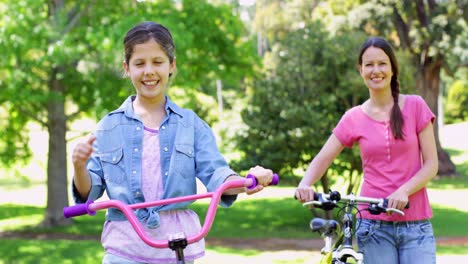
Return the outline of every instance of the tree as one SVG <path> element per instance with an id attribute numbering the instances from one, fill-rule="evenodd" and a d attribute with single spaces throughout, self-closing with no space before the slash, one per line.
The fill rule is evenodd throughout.
<path id="1" fill-rule="evenodd" d="M 411 62 L 416 70 L 415 76 L 417 93 L 424 98 L 434 114 L 438 115 L 438 100 L 440 87 L 441 71 L 445 70 L 448 74 L 453 74 L 454 70 L 461 65 L 466 65 L 468 56 L 466 36 L 468 31 L 465 15 L 466 1 L 405 0 L 401 1 L 393 0 L 372 0 L 357 7 L 348 14 L 347 26 L 364 29 L 370 35 L 383 35 L 393 42 L 395 46 L 404 50 L 410 54 Z M 456 169 L 447 152 L 442 149 L 439 138 L 438 123 L 434 123 L 434 129 L 439 160 L 439 176 L 456 174 Z"/>
<path id="2" fill-rule="evenodd" d="M 468 119 L 468 81 L 465 77 L 464 81 L 463 79 L 456 80 L 449 89 L 447 97 L 446 108 L 444 117 L 445 116 L 448 123 L 463 122 Z M 464 72 L 466 75 L 466 71 L 461 71 Z"/>
<path id="3" fill-rule="evenodd" d="M 348 54 L 356 54 L 355 49 L 363 39 L 364 35 L 354 35 L 332 36 L 323 30 L 323 25 L 319 22 L 312 22 L 292 32 L 273 45 L 272 51 L 266 54 L 264 60 L 264 73 L 254 81 L 250 88 L 251 98 L 247 107 L 241 114 L 248 128 L 239 135 L 238 140 L 240 149 L 245 152 L 245 159 L 252 163 L 263 164 L 284 175 L 294 175 L 294 169 L 305 168 L 315 154 L 319 151 L 343 113 L 348 109 L 364 100 L 367 96 L 367 91 L 364 87 L 356 68 L 356 58 Z M 351 185 L 355 186 L 359 181 L 359 175 L 362 170 L 358 152 L 345 151 L 332 166 L 335 173 L 342 175 L 345 170 L 358 177 L 358 182 Z"/>
<path id="4" fill-rule="evenodd" d="M 49 149 L 47 165 L 47 207 L 43 226 L 53 226 L 70 223 L 62 215 L 62 208 L 68 205 L 67 161 L 66 141 L 67 125 L 84 115 L 100 118 L 109 110 L 117 108 L 124 98 L 133 92 L 131 84 L 122 78 L 122 40 L 125 33 L 134 24 L 147 20 L 155 20 L 171 28 L 177 47 L 178 74 L 173 86 L 194 90 L 223 76 L 230 84 L 252 71 L 254 49 L 248 51 L 248 46 L 242 38 L 243 25 L 226 5 L 213 6 L 204 0 L 186 1 L 161 0 L 148 2 L 132 1 L 96 1 L 92 0 L 72 2 L 61 0 L 38 1 L 34 0 L 10 0 L 0 3 L 0 49 L 4 52 L 0 65 L 1 80 L 0 107 L 4 110 L 0 115 L 8 117 L 1 121 L 5 131 L 1 135 L 1 145 L 0 156 L 3 163 L 10 165 L 17 160 L 25 160 L 30 156 L 27 134 L 24 129 L 27 122 L 35 122 L 46 128 L 49 134 Z"/>

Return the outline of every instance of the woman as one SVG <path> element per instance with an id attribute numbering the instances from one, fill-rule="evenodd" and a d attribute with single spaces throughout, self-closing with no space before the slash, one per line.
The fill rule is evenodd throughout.
<path id="1" fill-rule="evenodd" d="M 380 37 L 371 37 L 362 45 L 359 57 L 359 72 L 369 91 L 370 98 L 362 104 L 354 107 L 345 113 L 320 151 L 310 164 L 303 178 L 296 189 L 296 197 L 302 202 L 313 200 L 313 191 L 310 187 L 321 178 L 332 162 L 345 147 L 352 147 L 355 142 L 359 145 L 363 167 L 364 176 L 361 191 L 362 196 L 379 198 L 386 197 L 389 201 L 389 207 L 405 211 L 405 216 L 394 214 L 373 215 L 366 211 L 361 212 L 357 223 L 358 229 L 356 233 L 359 248 L 364 254 L 364 263 L 414 264 L 423 263 L 435 263 L 435 241 L 430 220 L 432 213 L 425 186 L 436 175 L 438 168 L 438 161 L 433 129 L 434 115 L 420 96 L 400 94 L 398 76 L 399 70 L 397 60 L 389 43 Z M 410 209 L 403 209 L 409 201 Z"/>

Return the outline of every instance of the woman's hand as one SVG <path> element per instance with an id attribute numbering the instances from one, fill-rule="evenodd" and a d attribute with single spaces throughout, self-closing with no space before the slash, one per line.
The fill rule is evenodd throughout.
<path id="1" fill-rule="evenodd" d="M 309 186 L 305 186 L 300 184 L 297 188 L 295 192 L 295 198 L 302 203 L 314 200 L 314 190 Z"/>
<path id="2" fill-rule="evenodd" d="M 409 201 L 409 197 L 407 193 L 402 190 L 398 189 L 398 190 L 391 194 L 387 197 L 388 201 L 388 208 L 394 208 L 399 210 L 403 210 L 408 203 Z"/>

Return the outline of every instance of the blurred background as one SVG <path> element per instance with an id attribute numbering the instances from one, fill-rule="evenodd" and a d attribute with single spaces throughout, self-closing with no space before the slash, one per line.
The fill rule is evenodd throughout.
<path id="1" fill-rule="evenodd" d="M 0 0 L 0 128 L 0 222 L 0 263 L 76 263 L 99 262 L 100 247 L 98 237 L 103 219 L 73 221 L 62 217 L 62 209 L 72 203 L 70 196 L 71 167 L 70 154 L 77 141 L 93 131 L 95 123 L 135 91 L 131 82 L 123 77 L 123 36 L 134 24 L 150 20 L 166 25 L 173 35 L 176 47 L 177 72 L 168 92 L 171 99 L 181 106 L 192 109 L 213 127 L 218 140 L 218 145 L 234 169 L 242 173 L 256 163 L 271 168 L 281 175 L 281 186 L 254 199 L 257 207 L 266 206 L 265 213 L 253 213 L 278 231 L 265 230 L 266 237 L 311 239 L 320 237 L 307 232 L 309 218 L 323 212 L 310 212 L 291 200 L 293 188 L 300 180 L 308 164 L 319 150 L 344 112 L 367 99 L 368 91 L 358 73 L 357 62 L 360 45 L 370 36 L 380 36 L 389 40 L 398 53 L 401 93 L 421 94 L 437 117 L 435 130 L 439 159 L 439 174 L 429 187 L 434 199 L 436 235 L 442 238 L 468 236 L 468 231 L 459 223 L 468 216 L 468 207 L 453 197 L 467 194 L 468 164 L 468 73 L 467 0 L 327 0 L 171 0 L 137 1 L 88 0 L 78 1 L 52 0 Z M 362 174 L 358 148 L 344 151 L 317 185 L 318 190 L 340 189 L 346 192 L 358 193 Z M 208 239 L 241 237 L 247 240 L 256 232 L 236 232 L 236 224 L 224 226 L 229 219 L 244 221 L 245 210 L 255 211 L 247 199 L 238 202 L 245 205 L 218 215 Z M 466 245 L 438 248 L 438 255 L 467 255 Z M 77 243 L 95 253 L 86 257 L 72 250 Z M 310 259 L 307 254 L 294 261 L 288 258 L 281 263 L 304 263 Z M 51 245 L 60 245 L 61 251 L 49 255 Z M 203 214 L 206 206 L 202 203 L 193 208 Z M 242 252 L 244 260 L 258 253 Z M 278 214 L 295 216 L 290 219 L 279 219 Z M 218 247 L 209 247 L 210 252 L 220 252 Z"/>

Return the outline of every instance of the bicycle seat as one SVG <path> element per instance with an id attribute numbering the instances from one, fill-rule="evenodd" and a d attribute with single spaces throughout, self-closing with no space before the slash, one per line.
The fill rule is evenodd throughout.
<path id="1" fill-rule="evenodd" d="M 310 227 L 312 231 L 317 231 L 324 234 L 331 234 L 335 232 L 339 227 L 339 223 L 335 220 L 327 220 L 320 218 L 313 218 L 310 223 Z"/>

